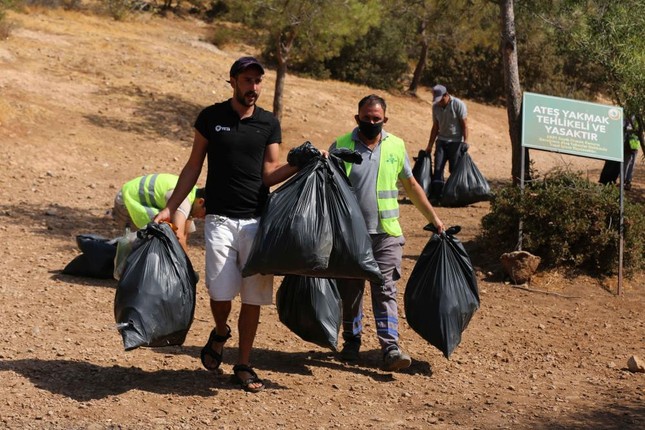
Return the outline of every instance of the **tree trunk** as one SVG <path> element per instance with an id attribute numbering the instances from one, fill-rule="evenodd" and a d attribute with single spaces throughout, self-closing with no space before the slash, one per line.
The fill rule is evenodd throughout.
<path id="1" fill-rule="evenodd" d="M 277 39 L 276 49 L 278 66 L 277 69 L 273 105 L 273 113 L 279 121 L 282 119 L 283 109 L 283 102 L 284 86 L 287 73 L 289 54 L 295 38 L 295 32 L 291 31 L 281 32 L 281 35 Z"/>
<path id="2" fill-rule="evenodd" d="M 500 0 L 500 7 L 501 33 L 501 48 L 503 59 L 503 65 L 505 92 L 509 128 L 512 150 L 512 173 L 513 183 L 518 184 L 521 178 L 522 155 L 521 136 L 521 111 L 522 93 L 519 78 L 516 38 L 514 15 L 514 4 L 513 0 Z M 529 159 L 527 150 L 525 160 L 525 178 L 528 174 Z"/>
<path id="3" fill-rule="evenodd" d="M 419 60 L 415 68 L 408 92 L 413 95 L 415 95 L 421 79 L 422 74 L 426 64 L 429 44 L 427 38 L 426 33 L 427 21 L 423 20 L 420 25 L 419 31 L 420 41 L 420 46 L 421 48 Z"/>
<path id="4" fill-rule="evenodd" d="M 283 104 L 282 102 L 284 90 L 284 85 L 286 77 L 287 71 L 287 65 L 286 61 L 279 59 L 278 63 L 278 67 L 276 73 L 276 78 L 274 95 L 273 106 L 273 113 L 279 121 L 281 120 L 283 111 Z"/>

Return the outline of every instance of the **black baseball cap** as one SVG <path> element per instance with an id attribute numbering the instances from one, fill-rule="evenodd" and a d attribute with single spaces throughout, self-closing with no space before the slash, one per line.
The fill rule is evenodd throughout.
<path id="1" fill-rule="evenodd" d="M 255 58 L 251 56 L 244 56 L 235 61 L 231 67 L 230 72 L 230 77 L 236 77 L 240 73 L 246 69 L 253 66 L 257 67 L 263 75 L 265 73 L 264 69 L 260 62 Z"/>

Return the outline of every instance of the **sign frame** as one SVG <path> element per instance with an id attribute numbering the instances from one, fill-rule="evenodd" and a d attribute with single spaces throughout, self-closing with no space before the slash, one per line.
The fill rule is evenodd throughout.
<path id="1" fill-rule="evenodd" d="M 529 148 L 590 158 L 619 162 L 620 168 L 618 285 L 617 290 L 618 295 L 622 294 L 624 251 L 624 154 L 623 131 L 624 118 L 622 107 L 563 98 L 528 92 L 524 92 L 522 101 L 521 166 L 520 189 L 524 193 L 526 155 Z M 522 249 L 523 222 L 520 218 L 519 226 L 518 249 Z"/>
<path id="2" fill-rule="evenodd" d="M 614 106 L 563 98 L 528 92 L 524 92 L 523 96 L 522 121 L 522 131 L 521 142 L 524 147 L 591 158 L 620 162 L 624 161 L 623 146 L 623 107 Z"/>

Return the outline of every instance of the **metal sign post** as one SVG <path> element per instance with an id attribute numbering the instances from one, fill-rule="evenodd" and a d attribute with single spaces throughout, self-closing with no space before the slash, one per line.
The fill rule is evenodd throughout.
<path id="1" fill-rule="evenodd" d="M 623 267 L 624 239 L 624 162 L 621 162 L 620 169 L 620 183 L 619 206 L 619 259 L 618 278 L 617 295 L 622 295 Z"/>

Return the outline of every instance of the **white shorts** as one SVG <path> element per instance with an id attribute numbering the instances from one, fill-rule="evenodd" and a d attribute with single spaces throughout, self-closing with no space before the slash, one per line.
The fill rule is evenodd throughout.
<path id="1" fill-rule="evenodd" d="M 206 283 L 210 298 L 215 301 L 230 301 L 239 294 L 243 303 L 253 305 L 268 305 L 273 303 L 273 275 L 254 275 L 247 277 L 242 277 L 242 270 L 249 256 L 258 227 L 259 219 L 236 219 L 218 215 L 207 215 L 204 222 L 205 242 Z"/>

